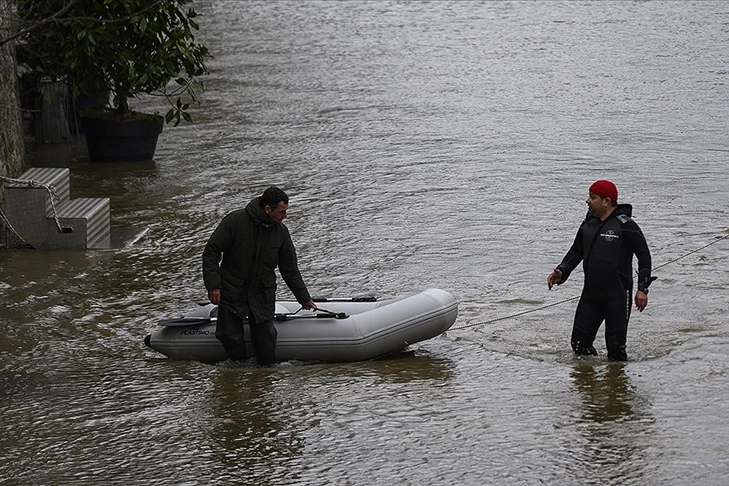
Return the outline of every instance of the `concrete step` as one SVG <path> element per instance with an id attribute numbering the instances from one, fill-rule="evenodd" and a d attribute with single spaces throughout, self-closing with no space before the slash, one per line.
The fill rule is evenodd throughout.
<path id="1" fill-rule="evenodd" d="M 110 202 L 108 198 L 86 198 L 70 199 L 70 170 L 66 168 L 30 168 L 17 179 L 25 182 L 10 182 L 6 184 L 4 208 L 4 212 L 13 228 L 26 243 L 39 250 L 60 249 L 105 249 L 111 247 L 111 231 Z M 59 199 L 53 201 L 47 188 L 40 184 L 49 186 Z M 24 181 L 33 181 L 32 185 Z"/>
<path id="2" fill-rule="evenodd" d="M 40 184 L 52 186 L 55 193 L 58 198 L 56 203 L 67 201 L 70 199 L 70 170 L 67 168 L 56 168 L 34 167 L 25 171 L 18 179 L 21 180 L 34 181 Z M 46 211 L 48 215 L 52 214 L 52 204 L 47 190 L 42 187 L 37 187 L 37 191 L 43 191 L 46 202 Z M 8 183 L 5 189 L 18 188 L 26 188 L 27 186 L 20 184 L 12 183 Z"/>
<path id="3" fill-rule="evenodd" d="M 71 200 L 56 206 L 60 225 L 64 228 L 73 228 L 74 239 L 77 239 L 77 244 L 68 247 L 75 247 L 91 249 L 102 249 L 109 248 L 111 243 L 110 237 L 111 233 L 110 202 L 108 198 L 80 198 Z"/>

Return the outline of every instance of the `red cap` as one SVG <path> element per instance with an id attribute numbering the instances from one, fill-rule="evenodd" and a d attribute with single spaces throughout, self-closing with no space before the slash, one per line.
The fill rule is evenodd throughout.
<path id="1" fill-rule="evenodd" d="M 590 187 L 588 191 L 602 197 L 611 199 L 611 200 L 616 202 L 618 198 L 618 192 L 617 188 L 614 183 L 608 180 L 596 180 Z"/>

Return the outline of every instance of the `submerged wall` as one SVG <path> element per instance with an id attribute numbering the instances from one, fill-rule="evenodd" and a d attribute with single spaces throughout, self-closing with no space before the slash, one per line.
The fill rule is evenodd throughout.
<path id="1" fill-rule="evenodd" d="M 17 62 L 14 41 L 4 42 L 15 33 L 17 27 L 16 18 L 17 7 L 16 0 L 0 0 L 0 176 L 16 177 L 22 172 L 24 156 L 24 144 L 22 128 L 22 119 L 17 70 Z M 0 205 L 4 199 L 4 184 L 0 180 Z"/>

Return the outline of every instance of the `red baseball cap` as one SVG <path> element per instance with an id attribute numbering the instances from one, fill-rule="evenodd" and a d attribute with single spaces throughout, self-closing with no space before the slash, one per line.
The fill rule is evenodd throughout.
<path id="1" fill-rule="evenodd" d="M 618 198 L 618 191 L 616 185 L 612 182 L 608 180 L 597 180 L 589 187 L 589 192 L 605 198 L 608 198 L 616 202 Z"/>

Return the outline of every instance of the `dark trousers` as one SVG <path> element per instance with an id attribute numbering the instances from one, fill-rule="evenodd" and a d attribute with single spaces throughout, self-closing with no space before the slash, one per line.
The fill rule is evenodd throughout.
<path id="1" fill-rule="evenodd" d="M 269 366 L 275 364 L 275 353 L 277 333 L 273 323 L 273 319 L 261 322 L 256 322 L 249 311 L 247 319 L 241 317 L 239 313 L 228 307 L 220 305 L 218 309 L 216 336 L 222 343 L 230 359 L 236 361 L 242 361 L 248 359 L 244 333 L 244 324 L 249 323 L 250 337 L 254 353 L 258 363 L 263 366 Z"/>
<path id="2" fill-rule="evenodd" d="M 628 323 L 631 309 L 631 300 L 632 288 L 625 291 L 604 292 L 584 290 L 578 304 L 575 316 L 571 339 L 571 347 L 577 355 L 597 355 L 593 344 L 602 321 L 605 320 L 605 338 L 608 355 L 608 359 L 614 361 L 627 361 L 626 344 Z"/>

